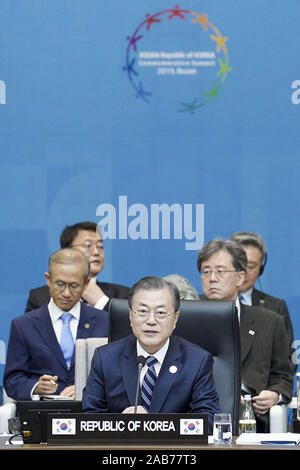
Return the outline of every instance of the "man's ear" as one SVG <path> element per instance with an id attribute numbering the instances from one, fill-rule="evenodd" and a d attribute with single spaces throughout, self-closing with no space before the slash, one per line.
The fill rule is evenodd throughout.
<path id="1" fill-rule="evenodd" d="M 46 272 L 45 271 L 44 275 L 46 282 L 49 288 L 50 280 L 50 275 Z"/>
<path id="2" fill-rule="evenodd" d="M 237 287 L 239 287 L 244 283 L 245 279 L 245 275 L 246 275 L 245 271 L 240 271 L 238 272 Z"/>

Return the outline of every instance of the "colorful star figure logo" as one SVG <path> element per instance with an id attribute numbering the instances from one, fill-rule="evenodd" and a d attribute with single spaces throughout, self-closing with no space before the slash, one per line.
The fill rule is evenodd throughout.
<path id="1" fill-rule="evenodd" d="M 123 69 L 126 73 L 130 84 L 134 90 L 136 97 L 149 104 L 152 100 L 155 92 L 149 89 L 151 84 L 145 79 L 142 68 L 143 67 L 139 67 L 139 52 L 141 51 L 148 36 L 155 33 L 155 38 L 161 36 L 166 38 L 172 22 L 183 22 L 189 28 L 195 28 L 192 32 L 192 37 L 195 37 L 195 46 L 199 48 L 199 33 L 204 34 L 206 39 L 210 44 L 211 48 L 214 52 L 215 58 L 214 76 L 209 84 L 205 84 L 206 88 L 201 88 L 203 80 L 199 79 L 199 84 L 188 91 L 195 96 L 189 96 L 187 100 L 177 103 L 177 111 L 183 113 L 195 114 L 195 112 L 211 101 L 219 98 L 221 90 L 226 82 L 228 75 L 232 70 L 229 64 L 229 57 L 227 45 L 228 40 L 210 20 L 207 13 L 201 14 L 190 10 L 182 9 L 176 4 L 174 8 L 161 11 L 151 15 L 148 13 L 145 20 L 140 23 L 132 34 L 127 37 L 128 44 L 126 50 L 125 65 Z M 177 94 L 175 88 L 174 93 L 175 98 Z"/>

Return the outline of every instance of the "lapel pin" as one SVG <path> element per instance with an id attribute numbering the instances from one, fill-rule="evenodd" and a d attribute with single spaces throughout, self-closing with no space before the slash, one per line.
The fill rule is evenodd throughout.
<path id="1" fill-rule="evenodd" d="M 88 323 L 87 323 L 83 326 L 87 329 L 90 328 L 90 324 Z"/>
<path id="2" fill-rule="evenodd" d="M 250 329 L 248 333 L 253 336 L 255 333 L 255 331 L 251 330 Z"/>
<path id="3" fill-rule="evenodd" d="M 177 367 L 175 365 L 171 365 L 173 366 L 170 366 L 169 371 L 171 374 L 175 374 L 177 371 Z"/>

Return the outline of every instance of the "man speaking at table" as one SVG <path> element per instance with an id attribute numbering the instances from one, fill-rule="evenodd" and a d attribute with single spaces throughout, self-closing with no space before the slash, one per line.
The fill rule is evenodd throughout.
<path id="1" fill-rule="evenodd" d="M 213 380 L 213 358 L 208 352 L 198 346 L 172 334 L 179 316 L 180 297 L 177 287 L 161 278 L 150 276 L 141 279 L 131 289 L 129 295 L 129 315 L 133 334 L 122 339 L 96 349 L 91 365 L 91 369 L 83 395 L 82 405 L 85 412 L 104 413 L 134 413 L 138 372 L 137 357 L 142 356 L 147 360 L 141 371 L 140 381 L 141 385 L 140 396 L 137 413 L 204 413 L 208 415 L 209 429 L 211 433 L 214 413 L 219 412 L 218 399 Z"/>

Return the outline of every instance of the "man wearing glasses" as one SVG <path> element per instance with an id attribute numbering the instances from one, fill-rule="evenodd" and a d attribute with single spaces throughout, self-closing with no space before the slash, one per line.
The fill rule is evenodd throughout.
<path id="1" fill-rule="evenodd" d="M 271 407 L 280 401 L 287 402 L 291 400 L 293 384 L 293 376 L 289 360 L 289 352 L 287 336 L 282 317 L 273 311 L 258 307 L 250 306 L 240 303 L 238 296 L 239 289 L 245 279 L 245 273 L 247 265 L 247 255 L 239 243 L 231 240 L 213 239 L 199 251 L 197 262 L 201 275 L 202 287 L 205 298 L 212 300 L 235 301 L 240 324 L 241 342 L 242 393 L 252 394 L 253 404 L 256 415 L 258 432 L 268 432 L 268 413 Z"/>
<path id="2" fill-rule="evenodd" d="M 4 387 L 8 396 L 16 400 L 29 400 L 34 395 L 60 395 L 66 397 L 74 398 L 75 393 L 74 380 L 74 343 L 77 338 L 108 337 L 108 313 L 89 306 L 79 300 L 89 280 L 89 263 L 86 257 L 79 251 L 73 248 L 66 248 L 56 252 L 50 256 L 48 264 L 48 271 L 45 276 L 51 297 L 49 303 L 12 321 L 7 353 L 7 358 L 4 376 Z"/>
<path id="3" fill-rule="evenodd" d="M 138 375 L 137 357 L 144 356 L 146 362 L 141 371 L 141 390 L 137 412 L 142 413 L 207 413 L 211 430 L 214 413 L 218 412 L 218 399 L 213 380 L 213 358 L 207 351 L 172 334 L 179 316 L 180 298 L 177 287 L 161 278 L 149 276 L 141 279 L 132 288 L 129 295 L 129 316 L 133 334 L 122 339 L 96 349 L 92 362 L 91 369 L 83 395 L 83 409 L 87 412 L 118 413 L 133 413 Z"/>
<path id="4" fill-rule="evenodd" d="M 97 224 L 92 222 L 81 222 L 74 225 L 66 227 L 62 233 L 60 239 L 61 248 L 73 247 L 82 252 L 88 259 L 90 263 L 90 280 L 82 294 L 82 299 L 90 305 L 101 310 L 108 310 L 109 300 L 112 298 L 121 298 L 126 299 L 128 296 L 129 288 L 122 285 L 98 281 L 97 277 L 104 267 L 105 258 L 102 239 L 97 229 Z M 50 299 L 48 286 L 42 286 L 31 290 L 27 301 L 26 312 L 33 310 L 40 307 Z"/>

